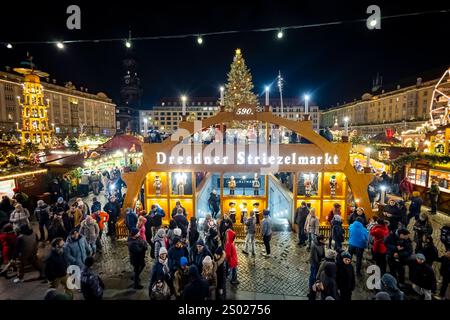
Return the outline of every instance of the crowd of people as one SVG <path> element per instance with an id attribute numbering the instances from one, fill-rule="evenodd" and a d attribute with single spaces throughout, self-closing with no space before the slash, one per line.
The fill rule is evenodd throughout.
<path id="1" fill-rule="evenodd" d="M 148 214 L 143 210 L 133 210 L 129 207 L 126 211 L 125 222 L 129 232 L 128 245 L 130 260 L 134 272 L 133 279 L 133 286 L 137 291 L 144 288 L 140 280 L 140 275 L 146 264 L 146 256 L 150 255 L 153 261 L 148 289 L 150 299 L 161 300 L 177 299 L 188 300 L 226 300 L 226 287 L 227 279 L 233 287 L 239 284 L 237 251 L 235 243 L 236 233 L 233 229 L 233 221 L 225 214 L 216 220 L 208 213 L 200 227 L 195 217 L 187 218 L 187 212 L 178 201 L 171 215 L 168 227 L 162 227 L 162 220 L 167 214 L 155 203 Z M 246 243 L 243 253 L 249 255 L 249 247 L 255 256 L 255 244 L 256 220 L 252 212 L 244 220 L 246 232 Z M 270 257 L 270 241 L 272 232 L 269 210 L 263 210 L 264 218 L 261 222 L 261 233 L 265 246 L 264 256 Z"/>
<path id="2" fill-rule="evenodd" d="M 374 299 L 381 300 L 402 300 L 414 296 L 424 300 L 439 299 L 450 300 L 450 289 L 448 285 L 450 278 L 450 224 L 444 225 L 440 231 L 440 239 L 446 251 L 440 257 L 433 238 L 433 229 L 429 216 L 433 211 L 426 213 L 421 212 L 422 203 L 417 194 L 412 194 L 411 201 L 408 207 L 403 200 L 389 199 L 386 205 L 380 206 L 378 215 L 368 219 L 362 207 L 355 207 L 348 216 L 348 245 L 344 248 L 345 231 L 342 226 L 344 217 L 339 204 L 335 203 L 333 208 L 326 217 L 330 230 L 328 241 L 324 235 L 319 233 L 319 223 L 314 210 L 304 201 L 296 211 L 295 222 L 298 227 L 298 244 L 310 252 L 309 299 L 314 300 L 319 297 L 324 300 L 350 300 L 357 281 L 362 281 L 363 277 L 362 269 L 364 259 L 368 265 L 378 265 L 381 276 L 381 285 Z M 437 278 L 442 278 L 439 289 Z M 357 260 L 353 266 L 353 258 Z M 408 277 L 405 276 L 408 269 Z M 408 231 L 412 228 L 413 232 Z"/>

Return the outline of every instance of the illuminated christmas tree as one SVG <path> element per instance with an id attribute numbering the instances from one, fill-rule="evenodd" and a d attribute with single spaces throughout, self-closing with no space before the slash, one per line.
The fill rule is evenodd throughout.
<path id="1" fill-rule="evenodd" d="M 236 53 L 232 62 L 230 71 L 228 74 L 228 82 L 225 87 L 224 98 L 225 111 L 229 112 L 235 110 L 238 106 L 248 104 L 253 105 L 257 105 L 257 97 L 252 91 L 253 88 L 252 77 L 249 70 L 246 65 L 240 49 L 236 49 Z"/>
<path id="2" fill-rule="evenodd" d="M 27 61 L 20 63 L 27 68 L 15 68 L 14 71 L 24 75 L 23 92 L 23 103 L 20 103 L 22 110 L 21 144 L 31 143 L 37 145 L 46 146 L 50 146 L 52 141 L 52 136 L 53 130 L 49 129 L 48 116 L 48 111 L 49 105 L 44 103 L 44 96 L 43 87 L 40 83 L 40 77 L 48 77 L 48 74 L 35 69 L 35 66 L 32 61 L 32 57 L 29 57 Z"/>

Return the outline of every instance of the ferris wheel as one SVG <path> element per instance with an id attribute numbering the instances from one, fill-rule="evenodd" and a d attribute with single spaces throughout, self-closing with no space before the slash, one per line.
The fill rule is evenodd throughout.
<path id="1" fill-rule="evenodd" d="M 433 91 L 430 109 L 430 116 L 432 124 L 437 127 L 440 126 L 450 124 L 450 68 L 448 68 L 437 83 Z"/>

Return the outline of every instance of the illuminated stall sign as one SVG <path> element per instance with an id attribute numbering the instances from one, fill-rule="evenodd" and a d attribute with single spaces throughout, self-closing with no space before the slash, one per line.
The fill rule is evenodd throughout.
<path id="1" fill-rule="evenodd" d="M 235 157 L 221 156 L 204 156 L 201 152 L 197 153 L 192 156 L 169 156 L 163 152 L 156 152 L 156 164 L 161 165 L 198 165 L 262 165 L 335 165 L 339 164 L 339 159 L 337 155 L 326 153 L 322 156 L 309 156 L 299 155 L 295 152 L 289 155 L 283 156 L 275 156 L 264 153 L 257 155 L 246 154 L 245 152 L 238 152 Z"/>

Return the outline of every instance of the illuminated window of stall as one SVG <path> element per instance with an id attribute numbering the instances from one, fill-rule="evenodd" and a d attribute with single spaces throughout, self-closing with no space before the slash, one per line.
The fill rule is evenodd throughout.
<path id="1" fill-rule="evenodd" d="M 431 186 L 431 183 L 434 179 L 438 181 L 438 184 L 441 191 L 450 193 L 450 187 L 449 189 L 450 183 L 450 172 L 439 171 L 435 170 L 430 170 L 429 180 L 428 182 L 428 186 Z"/>
<path id="2" fill-rule="evenodd" d="M 411 182 L 412 183 L 416 185 L 427 187 L 426 175 L 427 177 L 427 171 L 425 170 L 413 168 L 410 168 L 408 172 L 408 177 Z"/>

